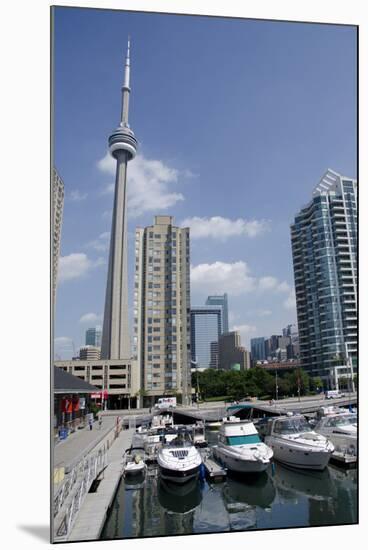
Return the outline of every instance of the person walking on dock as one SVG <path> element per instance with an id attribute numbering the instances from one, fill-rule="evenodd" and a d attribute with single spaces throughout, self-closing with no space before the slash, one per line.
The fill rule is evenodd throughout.
<path id="1" fill-rule="evenodd" d="M 93 413 L 91 413 L 90 412 L 88 421 L 90 430 L 94 429 L 93 428 Z"/>

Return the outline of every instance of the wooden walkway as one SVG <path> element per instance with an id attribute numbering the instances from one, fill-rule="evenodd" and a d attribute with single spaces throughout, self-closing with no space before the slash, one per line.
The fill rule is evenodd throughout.
<path id="1" fill-rule="evenodd" d="M 77 541 L 98 540 L 104 525 L 108 510 L 111 505 L 120 481 L 122 470 L 122 457 L 125 450 L 131 446 L 134 429 L 121 431 L 119 437 L 115 440 L 108 453 L 108 465 L 102 474 L 100 483 L 95 493 L 89 493 L 86 497 L 67 541 Z"/>

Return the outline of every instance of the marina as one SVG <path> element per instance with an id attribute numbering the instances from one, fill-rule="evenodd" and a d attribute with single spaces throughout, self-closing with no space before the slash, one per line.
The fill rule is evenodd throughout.
<path id="1" fill-rule="evenodd" d="M 274 459 L 267 463 L 263 471 L 242 473 L 237 472 L 223 463 L 216 452 L 220 435 L 219 431 L 206 427 L 205 439 L 209 446 L 198 448 L 204 468 L 182 484 L 160 474 L 160 466 L 152 462 L 149 466 L 144 480 L 140 479 L 133 484 L 122 477 L 100 537 L 104 539 L 155 536 L 273 528 L 282 526 L 294 527 L 317 525 L 349 524 L 357 522 L 357 470 L 348 468 L 356 461 L 345 460 L 341 456 L 339 465 L 331 460 L 320 469 L 294 467 Z M 230 423 L 237 426 L 246 426 L 247 422 L 238 420 Z M 308 424 L 306 434 L 315 433 Z M 316 434 L 318 438 L 312 437 L 319 442 L 326 439 Z M 229 418 L 225 420 L 221 427 L 229 425 Z M 250 426 L 248 436 L 255 437 Z M 193 426 L 186 426 L 189 434 Z M 300 420 L 300 415 L 295 418 Z"/>
<path id="2" fill-rule="evenodd" d="M 286 414 L 251 418 L 255 412 L 249 403 L 240 407 L 236 404 L 223 409 L 227 415 L 217 421 L 220 408 L 202 412 L 202 418 L 192 422 L 179 411 L 156 411 L 152 414 L 132 415 L 112 418 L 109 411 L 104 420 L 111 427 L 103 440 L 96 435 L 97 446 L 84 457 L 78 471 L 83 473 L 97 455 L 99 462 L 83 476 L 77 475 L 72 486 L 73 469 L 66 468 L 67 474 L 58 488 L 58 495 L 68 486 L 69 494 L 64 503 L 57 500 L 57 542 L 83 540 L 217 531 L 220 524 L 222 530 L 240 530 L 276 527 L 279 514 L 284 520 L 289 513 L 290 501 L 294 503 L 289 526 L 353 523 L 357 521 L 357 461 L 355 423 L 356 413 L 337 406 L 323 411 L 320 406 L 311 417 L 288 410 Z M 328 417 L 348 426 L 349 447 L 336 446 L 324 435 L 315 431 L 321 420 Z M 321 512 L 325 509 L 329 512 L 323 517 L 315 517 Z M 187 423 L 175 423 L 184 419 Z M 349 499 L 349 508 L 344 504 Z"/>

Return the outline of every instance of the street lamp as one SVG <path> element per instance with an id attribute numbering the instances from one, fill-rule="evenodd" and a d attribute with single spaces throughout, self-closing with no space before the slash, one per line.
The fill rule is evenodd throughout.
<path id="1" fill-rule="evenodd" d="M 275 371 L 275 391 L 276 403 L 278 400 L 278 383 L 277 372 L 277 368 Z"/>

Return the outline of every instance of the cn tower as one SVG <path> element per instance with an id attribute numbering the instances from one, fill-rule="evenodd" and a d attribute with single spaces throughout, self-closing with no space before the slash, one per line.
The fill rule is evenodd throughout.
<path id="1" fill-rule="evenodd" d="M 105 302 L 101 355 L 101 359 L 127 359 L 131 357 L 130 341 L 128 321 L 128 295 L 127 272 L 127 198 L 126 194 L 127 178 L 127 166 L 129 161 L 135 157 L 137 150 L 137 141 L 128 121 L 130 91 L 130 42 L 128 38 L 128 45 L 125 63 L 124 78 L 122 89 L 122 97 L 121 120 L 119 126 L 113 131 L 108 140 L 110 154 L 116 159 L 116 170 L 114 200 L 109 257 L 108 273 Z"/>

